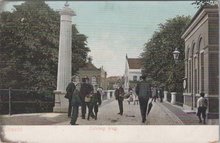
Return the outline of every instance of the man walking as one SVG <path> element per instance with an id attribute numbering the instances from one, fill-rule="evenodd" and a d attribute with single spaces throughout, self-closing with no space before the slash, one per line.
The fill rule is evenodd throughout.
<path id="1" fill-rule="evenodd" d="M 152 97 L 151 89 L 150 85 L 146 82 L 146 76 L 141 75 L 143 76 L 141 76 L 142 81 L 138 83 L 137 82 L 136 90 L 135 90 L 137 95 L 138 95 L 140 105 L 140 109 L 142 118 L 142 123 L 145 123 L 146 121 L 146 115 L 148 103 L 149 98 Z"/>
<path id="2" fill-rule="evenodd" d="M 68 111 L 68 117 L 70 117 L 72 108 L 71 102 L 72 98 L 72 95 L 76 87 L 74 83 L 74 76 L 71 80 L 71 81 L 68 85 L 66 89 L 66 93 L 67 92 L 65 97 L 68 98 L 69 102 Z"/>

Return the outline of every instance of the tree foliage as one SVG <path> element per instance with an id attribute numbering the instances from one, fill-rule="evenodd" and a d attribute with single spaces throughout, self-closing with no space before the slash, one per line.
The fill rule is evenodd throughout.
<path id="1" fill-rule="evenodd" d="M 190 17 L 188 16 L 177 16 L 177 17 L 170 19 L 169 19 L 163 24 L 159 24 L 159 30 L 155 32 L 154 33 L 152 37 L 145 45 L 143 53 L 141 55 L 143 59 L 144 67 L 144 74 L 155 83 L 165 85 L 168 90 L 171 91 L 181 91 L 181 85 L 177 86 L 176 87 L 177 83 L 182 83 L 181 79 L 184 77 L 184 41 L 185 40 L 181 39 L 181 35 L 184 31 L 187 25 L 190 21 Z M 179 61 L 176 65 L 173 58 L 173 54 L 172 54 L 175 48 L 177 48 L 180 52 Z"/>
<path id="2" fill-rule="evenodd" d="M 194 4 L 198 6 L 198 8 L 206 5 L 213 5 L 217 4 L 217 0 L 196 0 L 191 4 Z"/>
<path id="3" fill-rule="evenodd" d="M 38 0 L 33 1 L 27 1 L 21 5 L 13 6 L 15 7 L 14 11 L 10 12 L 1 12 L 0 36 L 1 34 L 0 43 L 0 88 L 6 88 L 10 87 L 14 88 L 37 89 L 49 89 L 53 90 L 56 86 L 57 70 L 58 57 L 60 22 L 60 16 L 58 12 L 51 9 L 44 1 Z M 87 37 L 82 34 L 80 35 L 75 26 L 76 25 L 72 25 L 73 29 L 72 48 L 73 54 L 72 58 L 73 64 L 73 74 L 77 71 L 79 67 L 85 63 L 89 49 L 86 44 Z"/>

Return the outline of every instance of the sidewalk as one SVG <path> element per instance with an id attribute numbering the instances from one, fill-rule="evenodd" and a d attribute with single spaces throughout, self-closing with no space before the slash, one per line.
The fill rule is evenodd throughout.
<path id="1" fill-rule="evenodd" d="M 22 114 L 4 115 L 0 115 L 0 125 L 53 125 L 58 124 L 64 122 L 69 122 L 70 118 L 67 117 L 67 113 L 56 113 L 50 112 L 52 113 L 30 113 Z M 102 105 L 103 106 L 112 101 L 110 100 L 106 101 L 104 101 Z"/>
<path id="2" fill-rule="evenodd" d="M 170 111 L 183 122 L 184 125 L 203 125 L 201 124 L 200 124 L 198 118 L 195 113 L 185 113 L 181 108 L 181 107 L 176 106 L 178 105 L 171 105 L 171 104 L 167 102 L 163 102 L 162 105 L 163 106 L 169 110 Z"/>

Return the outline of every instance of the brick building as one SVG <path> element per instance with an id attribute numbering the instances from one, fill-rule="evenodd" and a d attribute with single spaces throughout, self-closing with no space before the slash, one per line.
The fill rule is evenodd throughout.
<path id="1" fill-rule="evenodd" d="M 107 78 L 107 74 L 104 70 L 103 67 L 98 68 L 91 63 L 93 62 L 89 61 L 84 67 L 80 68 L 77 75 L 78 75 L 81 83 L 82 79 L 83 78 L 88 77 L 91 83 L 93 84 L 95 83 L 99 85 L 99 87 L 102 87 L 105 91 L 107 88 L 107 81 L 106 76 Z"/>
<path id="2" fill-rule="evenodd" d="M 218 61 L 219 47 L 219 23 L 218 6 L 202 6 L 197 12 L 186 29 L 182 36 L 185 41 L 185 64 L 184 97 L 184 107 L 192 110 L 196 110 L 196 102 L 199 97 L 199 93 L 204 92 L 206 97 L 207 97 L 209 102 L 208 111 L 208 119 L 214 119 L 218 119 L 218 104 L 219 92 L 218 94 L 219 88 L 219 65 Z M 214 121 L 210 120 L 208 121 Z"/>

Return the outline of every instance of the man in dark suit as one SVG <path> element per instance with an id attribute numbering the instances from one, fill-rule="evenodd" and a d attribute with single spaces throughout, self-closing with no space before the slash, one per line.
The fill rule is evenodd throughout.
<path id="1" fill-rule="evenodd" d="M 118 100 L 119 109 L 119 113 L 117 114 L 123 115 L 123 106 L 124 94 L 124 90 L 122 86 L 121 86 L 115 90 L 115 94 L 116 100 Z"/>
<path id="2" fill-rule="evenodd" d="M 89 78 L 85 77 L 87 78 L 84 78 L 83 77 L 81 86 L 80 91 L 81 106 L 82 118 L 83 119 L 85 119 L 86 110 L 86 106 L 85 97 L 90 94 L 93 90 L 93 88 L 91 84 L 89 84 Z M 93 117 L 94 114 L 91 113 Z"/>
<path id="3" fill-rule="evenodd" d="M 72 99 L 71 103 L 72 107 L 72 112 L 70 124 L 73 125 L 79 125 L 77 124 L 76 123 L 78 117 L 78 113 L 79 107 L 81 105 L 81 101 L 79 96 L 80 88 L 80 83 L 76 83 L 76 88 L 73 93 L 72 95 Z"/>
<path id="4" fill-rule="evenodd" d="M 138 95 L 140 105 L 140 109 L 142 118 L 142 123 L 145 123 L 146 119 L 146 115 L 148 103 L 149 98 L 152 97 L 151 88 L 150 83 L 149 85 L 146 81 L 146 76 L 141 75 L 143 76 L 141 76 L 142 81 L 138 83 L 137 82 L 136 90 L 135 90 L 137 95 Z"/>
<path id="5" fill-rule="evenodd" d="M 74 83 L 74 78 L 72 78 L 70 83 L 68 85 L 66 89 L 67 94 L 66 92 L 67 95 L 68 101 L 69 99 L 68 113 L 68 117 L 70 117 L 72 109 L 71 101 L 72 99 L 72 95 L 76 87 Z"/>

